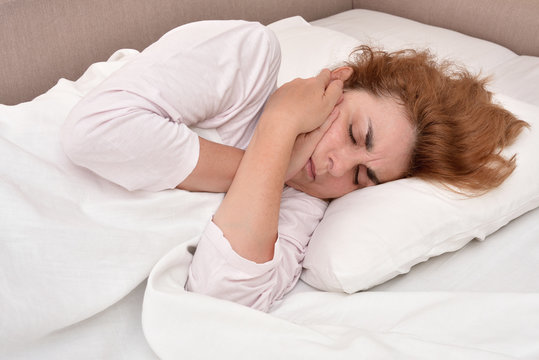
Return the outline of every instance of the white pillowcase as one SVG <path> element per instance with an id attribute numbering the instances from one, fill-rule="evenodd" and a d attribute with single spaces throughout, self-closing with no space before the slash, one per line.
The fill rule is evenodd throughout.
<path id="1" fill-rule="evenodd" d="M 281 65 L 278 77 L 277 85 L 279 86 L 296 78 L 308 78 L 316 75 L 324 68 L 332 68 L 337 66 L 347 59 L 354 48 L 361 44 L 358 40 L 339 32 L 320 27 L 312 26 L 299 16 L 296 16 L 278 21 L 267 26 L 277 35 L 281 48 Z"/>
<path id="2" fill-rule="evenodd" d="M 501 92 L 514 98 L 539 106 L 539 57 L 527 56 L 519 56 L 501 45 L 469 36 L 450 30 L 424 24 L 400 17 L 384 13 L 362 9 L 354 9 L 315 21 L 310 24 L 343 33 L 369 45 L 380 46 L 387 50 L 395 50 L 405 48 L 427 48 L 441 58 L 448 58 L 466 65 L 471 71 L 480 72 L 484 75 L 492 75 L 491 88 L 494 92 Z"/>
<path id="3" fill-rule="evenodd" d="M 371 46 L 382 47 L 389 51 L 399 50 L 405 48 L 428 49 L 440 58 L 449 59 L 465 64 L 470 71 L 476 72 L 480 71 L 484 74 L 490 73 L 495 67 L 518 56 L 510 50 L 498 44 L 476 38 L 454 31 L 424 24 L 404 18 L 380 12 L 361 9 L 354 9 L 312 22 L 314 26 L 319 26 L 343 33 Z"/>
<path id="4" fill-rule="evenodd" d="M 516 152 L 518 167 L 502 186 L 482 196 L 474 198 L 465 198 L 435 185 L 416 179 L 405 179 L 354 192 L 332 202 L 311 240 L 304 262 L 303 280 L 314 287 L 325 290 L 351 293 L 369 288 L 410 270 L 412 266 L 442 253 L 459 249 L 474 238 L 482 239 L 520 215 L 539 206 L 539 162 L 534 158 L 539 152 L 539 108 L 504 96 L 497 96 L 503 106 L 532 125 L 533 131 L 525 130 L 516 143 L 504 152 L 510 156 Z M 358 40 L 344 34 L 320 27 L 311 26 L 302 19 L 297 17 L 283 20 L 270 26 L 280 40 L 283 61 L 279 83 L 295 78 L 313 76 L 323 67 L 337 64 L 345 60 L 352 49 L 359 44 Z M 455 48 L 464 36 L 448 30 L 438 29 L 441 36 L 436 53 L 444 52 L 443 43 L 450 42 L 450 52 L 458 52 Z M 499 51 L 500 46 L 466 36 L 465 49 L 473 48 L 476 40 L 479 47 L 490 47 L 493 52 Z M 509 59 L 513 55 L 506 49 L 500 52 Z M 474 67 L 480 67 L 481 60 L 475 59 Z M 419 23 L 412 22 L 414 27 L 421 27 Z M 430 41 L 436 44 L 436 39 L 431 36 Z"/>

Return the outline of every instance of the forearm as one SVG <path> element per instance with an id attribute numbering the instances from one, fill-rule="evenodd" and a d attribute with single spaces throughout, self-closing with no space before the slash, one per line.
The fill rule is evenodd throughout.
<path id="1" fill-rule="evenodd" d="M 236 175 L 226 196 L 214 217 L 214 222 L 221 229 L 235 251 L 244 258 L 260 263 L 273 259 L 274 246 L 277 236 L 278 221 L 280 201 L 287 168 L 296 136 L 295 132 L 290 129 L 273 126 L 276 122 L 263 115 L 238 169 Z"/>
<path id="2" fill-rule="evenodd" d="M 226 196 L 214 217 L 215 224 L 220 228 L 232 247 L 240 256 L 259 263 L 265 262 L 273 258 L 274 245 L 277 238 L 280 201 L 286 174 L 297 135 L 312 131 L 331 119 L 330 114 L 342 93 L 342 81 L 331 81 L 330 72 L 325 70 L 316 77 L 308 79 L 297 79 L 279 88 L 270 98 L 260 119 L 252 139 L 244 155 L 234 179 Z"/>
<path id="3" fill-rule="evenodd" d="M 188 177 L 177 186 L 178 189 L 193 191 L 216 192 L 227 192 L 233 180 L 244 153 L 241 149 L 209 141 L 199 137 L 200 150 L 197 164 L 195 168 Z"/>

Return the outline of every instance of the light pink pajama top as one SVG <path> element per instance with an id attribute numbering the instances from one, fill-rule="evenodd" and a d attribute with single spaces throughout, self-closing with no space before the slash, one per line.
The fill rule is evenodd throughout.
<path id="1" fill-rule="evenodd" d="M 280 48 L 275 35 L 261 24 L 241 21 L 206 21 L 186 25 L 172 30 L 95 88 L 77 104 L 68 117 L 62 131 L 62 142 L 66 153 L 72 161 L 129 190 L 157 191 L 176 188 L 195 168 L 199 154 L 199 137 L 190 127 L 215 129 L 224 144 L 246 149 L 264 104 L 274 89 L 280 62 Z M 266 311 L 295 285 L 299 277 L 305 249 L 327 206 L 325 202 L 290 188 L 285 188 L 282 197 L 279 222 L 279 234 L 272 260 L 263 264 L 257 264 L 243 258 L 234 252 L 220 230 L 210 219 L 201 237 L 190 269 L 186 289 L 239 303 Z"/>

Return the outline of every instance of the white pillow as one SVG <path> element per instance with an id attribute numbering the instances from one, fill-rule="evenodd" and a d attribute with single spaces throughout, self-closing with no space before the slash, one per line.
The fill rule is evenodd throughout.
<path id="1" fill-rule="evenodd" d="M 314 21 L 311 24 L 343 33 L 369 45 L 380 46 L 387 50 L 395 50 L 405 48 L 428 48 L 440 58 L 449 58 L 466 65 L 470 71 L 479 72 L 484 75 L 492 75 L 490 86 L 494 92 L 500 92 L 513 97 L 539 106 L 539 57 L 527 56 L 519 56 L 510 50 L 498 44 L 469 36 L 450 30 L 424 24 L 397 16 L 364 9 L 354 9 L 325 18 Z"/>
<path id="2" fill-rule="evenodd" d="M 405 179 L 354 192 L 332 202 L 329 206 L 322 221 L 313 235 L 305 257 L 302 279 L 312 286 L 329 291 L 343 291 L 349 293 L 367 289 L 408 271 L 414 265 L 445 252 L 458 250 L 475 237 L 481 240 L 520 215 L 539 206 L 539 163 L 536 158 L 539 153 L 539 108 L 507 97 L 497 96 L 503 106 L 531 125 L 532 130 L 524 130 L 514 145 L 503 151 L 507 156 L 517 152 L 517 169 L 500 187 L 482 196 L 474 198 L 465 198 L 447 190 L 417 179 Z"/>
<path id="3" fill-rule="evenodd" d="M 518 56 L 510 50 L 498 44 L 476 38 L 454 31 L 421 23 L 404 18 L 380 12 L 362 9 L 354 9 L 315 21 L 313 25 L 331 29 L 343 33 L 371 46 L 382 47 L 389 51 L 399 50 L 404 48 L 429 49 L 440 58 L 449 59 L 465 64 L 470 71 L 488 74 L 497 66 Z"/>
<path id="4" fill-rule="evenodd" d="M 314 287 L 325 290 L 351 293 L 369 288 L 410 270 L 413 265 L 445 252 L 457 250 L 474 238 L 482 239 L 525 212 L 539 206 L 539 162 L 533 157 L 539 154 L 539 108 L 507 97 L 499 96 L 502 105 L 535 127 L 532 131 L 525 130 L 516 143 L 504 152 L 509 155 L 518 153 L 516 170 L 501 187 L 483 196 L 475 198 L 465 198 L 447 190 L 417 179 L 406 179 L 354 192 L 332 202 L 311 240 L 304 262 L 303 280 Z M 280 41 L 282 56 L 280 83 L 298 77 L 312 76 L 325 66 L 339 63 L 346 59 L 352 48 L 358 45 L 358 40 L 344 34 L 324 28 L 310 25 L 297 16 L 269 25 Z M 437 44 L 437 53 L 458 52 L 458 46 L 464 36 L 444 29 L 438 29 L 442 35 L 438 40 L 432 33 L 428 41 Z M 508 50 L 504 52 L 501 46 L 465 36 L 464 50 L 476 47 L 492 49 L 489 54 L 498 52 L 508 58 L 513 56 Z M 473 64 L 477 67 L 492 67 L 488 59 L 477 58 Z M 414 28 L 409 31 L 419 31 L 420 23 L 411 22 Z M 447 41 L 451 45 L 445 50 L 444 45 Z"/>
<path id="5" fill-rule="evenodd" d="M 299 16 L 296 16 L 278 21 L 267 26 L 277 35 L 281 48 L 281 65 L 277 83 L 278 87 L 283 84 L 296 78 L 308 78 L 316 75 L 324 68 L 332 68 L 337 66 L 347 59 L 354 48 L 361 44 L 358 40 L 339 32 L 320 27 L 312 26 Z"/>

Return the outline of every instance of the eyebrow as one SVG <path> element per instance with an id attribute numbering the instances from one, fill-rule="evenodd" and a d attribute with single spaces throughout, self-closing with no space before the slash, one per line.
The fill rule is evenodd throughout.
<path id="1" fill-rule="evenodd" d="M 368 121 L 368 130 L 365 137 L 365 146 L 368 152 L 372 151 L 373 145 L 374 134 L 373 133 L 372 123 L 370 119 Z M 367 169 L 367 175 L 370 180 L 375 184 L 377 185 L 381 183 L 376 174 L 372 169 L 368 168 Z"/>

